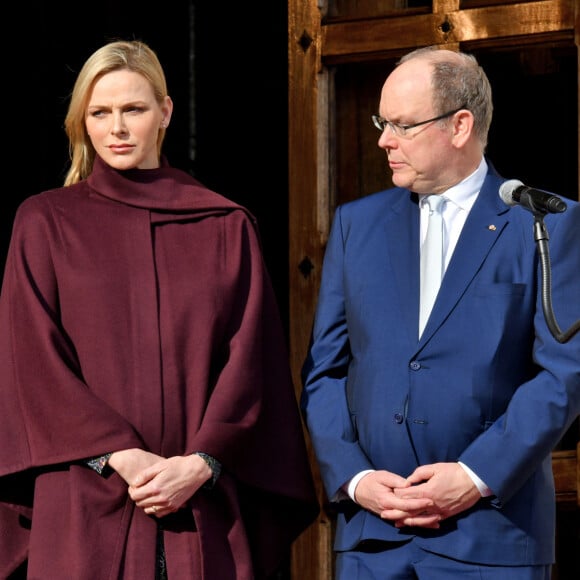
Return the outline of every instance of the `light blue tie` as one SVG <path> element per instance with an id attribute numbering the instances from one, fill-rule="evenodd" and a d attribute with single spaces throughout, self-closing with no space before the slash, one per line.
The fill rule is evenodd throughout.
<path id="1" fill-rule="evenodd" d="M 421 336 L 429 317 L 439 289 L 444 272 L 444 244 L 443 219 L 442 213 L 447 199 L 440 195 L 429 195 L 425 200 L 430 209 L 426 236 L 421 249 L 420 272 L 420 301 L 419 336 Z"/>

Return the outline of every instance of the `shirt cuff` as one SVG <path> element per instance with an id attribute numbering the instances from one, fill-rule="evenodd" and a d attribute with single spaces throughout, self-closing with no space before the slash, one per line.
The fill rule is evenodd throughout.
<path id="1" fill-rule="evenodd" d="M 461 462 L 458 462 L 459 464 L 465 471 L 471 479 L 476 486 L 480 493 L 482 497 L 488 497 L 494 495 L 492 491 L 472 470 L 467 466 Z"/>
<path id="2" fill-rule="evenodd" d="M 374 470 L 371 469 L 360 472 L 351 479 L 346 486 L 343 486 L 343 488 L 346 492 L 352 501 L 356 502 L 355 497 L 355 491 L 357 486 L 359 482 L 363 477 L 369 473 L 373 472 Z"/>

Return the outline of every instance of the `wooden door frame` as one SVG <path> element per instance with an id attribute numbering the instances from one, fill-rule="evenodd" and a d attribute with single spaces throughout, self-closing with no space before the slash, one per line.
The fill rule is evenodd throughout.
<path id="1" fill-rule="evenodd" d="M 509 4 L 492 3 L 488 6 L 461 10 L 459 0 L 434 0 L 430 13 L 404 12 L 378 18 L 344 21 L 325 19 L 326 0 L 288 0 L 289 114 L 288 125 L 289 149 L 289 335 L 291 364 L 298 396 L 301 389 L 300 370 L 307 350 L 317 297 L 323 256 L 334 206 L 332 180 L 332 127 L 333 99 L 331 66 L 343 63 L 389 57 L 419 46 L 436 44 L 456 49 L 468 42 L 472 47 L 478 43 L 517 44 L 527 38 L 530 43 L 539 38 L 546 40 L 572 40 L 580 54 L 580 8 L 575 0 L 547 0 Z M 332 522 L 323 509 L 319 518 L 295 543 L 292 554 L 292 577 L 312 580 L 331 580 L 333 571 L 332 538 Z M 573 473 L 578 463 L 577 456 L 555 457 L 555 466 L 565 466 L 565 474 Z M 310 448 L 311 462 L 317 483 L 321 505 L 326 501 L 314 455 Z M 569 499 L 578 501 L 578 483 L 566 478 Z M 577 74 L 580 80 L 580 55 Z M 580 89 L 577 106 L 580 112 Z M 580 113 L 577 130 L 580 136 Z"/>

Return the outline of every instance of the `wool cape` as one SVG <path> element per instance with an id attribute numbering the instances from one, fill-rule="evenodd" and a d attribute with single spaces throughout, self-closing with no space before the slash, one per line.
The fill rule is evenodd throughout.
<path id="1" fill-rule="evenodd" d="M 246 209 L 209 190 L 186 173 L 169 166 L 165 158 L 159 169 L 116 171 L 97 158 L 88 180 L 28 197 L 16 212 L 0 298 L 0 409 L 0 577 L 5 578 L 28 557 L 28 578 L 154 580 L 157 526 L 163 526 L 169 579 L 251 580 L 266 577 L 283 562 L 293 541 L 316 518 L 318 507 L 290 371 L 284 335 L 271 283 L 264 264 L 256 221 Z M 129 498 L 125 481 L 116 473 L 104 478 L 86 465 L 86 459 L 135 446 L 168 457 L 202 451 L 220 460 L 223 470 L 213 490 L 199 489 L 181 511 L 159 520 L 144 513 Z"/>

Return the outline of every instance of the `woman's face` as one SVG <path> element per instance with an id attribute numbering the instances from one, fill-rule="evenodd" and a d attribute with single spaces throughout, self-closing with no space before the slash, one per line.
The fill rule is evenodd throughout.
<path id="1" fill-rule="evenodd" d="M 136 168 L 143 169 L 151 169 L 160 166 L 157 145 L 160 128 L 167 127 L 171 116 L 172 108 L 171 99 L 167 96 L 161 104 L 156 101 L 153 89 L 148 80 L 138 73 L 127 70 L 118 70 L 103 75 L 95 83 L 89 100 L 85 117 L 85 123 L 88 134 L 97 154 L 108 164 L 115 169 L 124 170 Z"/>

